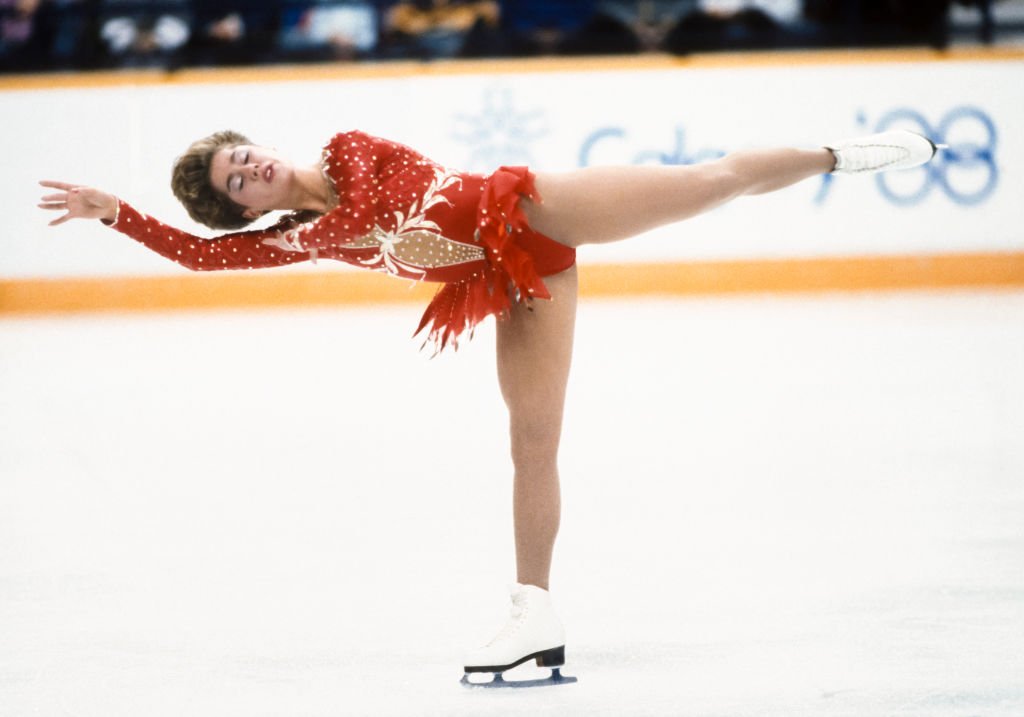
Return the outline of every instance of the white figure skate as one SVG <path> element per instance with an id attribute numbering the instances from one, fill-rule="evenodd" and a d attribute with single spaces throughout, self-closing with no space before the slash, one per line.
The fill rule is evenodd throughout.
<path id="1" fill-rule="evenodd" d="M 858 174 L 875 173 L 883 171 L 908 169 L 925 164 L 933 158 L 940 147 L 924 136 L 905 130 L 894 130 L 846 140 L 826 146 L 834 155 L 837 161 L 832 173 L 843 174 Z"/>
<path id="2" fill-rule="evenodd" d="M 560 670 L 565 661 L 565 638 L 563 626 L 554 611 L 549 592 L 536 586 L 516 584 L 510 588 L 512 603 L 511 615 L 507 623 L 491 642 L 467 655 L 464 665 L 465 674 L 460 682 L 467 687 L 533 687 L 577 682 L 576 678 L 563 676 Z M 505 681 L 501 673 L 530 660 L 536 660 L 537 666 L 553 668 L 549 678 L 533 680 Z M 469 678 L 470 673 L 494 673 L 490 682 L 472 682 Z"/>

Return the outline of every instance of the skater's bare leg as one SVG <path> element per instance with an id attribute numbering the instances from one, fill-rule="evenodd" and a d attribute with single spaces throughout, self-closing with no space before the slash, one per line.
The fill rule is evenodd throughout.
<path id="1" fill-rule="evenodd" d="M 561 433 L 564 404 L 572 351 L 576 309 L 577 275 L 575 266 L 563 272 L 543 279 L 553 297 L 551 301 L 534 301 L 532 312 L 522 305 L 515 305 L 508 319 L 497 322 L 497 365 L 500 387 L 509 412 L 511 447 L 514 470 L 514 521 L 518 583 L 548 589 L 552 553 L 560 518 L 560 495 L 557 456 Z"/>
<path id="2" fill-rule="evenodd" d="M 666 224 L 677 222 L 710 210 L 740 196 L 772 192 L 833 169 L 836 157 L 827 149 L 807 150 L 787 148 L 739 151 L 712 162 L 686 166 L 621 166 L 595 167 L 563 173 L 537 173 L 536 186 L 543 203 L 523 202 L 531 227 L 569 246 L 618 241 Z"/>
<path id="3" fill-rule="evenodd" d="M 704 212 L 740 195 L 770 192 L 832 169 L 835 159 L 829 150 L 780 149 L 739 152 L 703 165 L 678 167 L 600 167 L 559 174 L 537 174 L 537 187 L 544 203 L 523 202 L 532 227 L 570 246 L 613 241 Z M 553 548 L 559 525 L 560 499 L 557 459 L 575 321 L 577 280 L 575 268 L 544 280 L 554 300 L 533 302 L 533 312 L 517 304 L 508 320 L 497 322 L 498 378 L 509 413 L 512 456 L 515 469 L 514 510 L 518 581 L 547 589 Z"/>

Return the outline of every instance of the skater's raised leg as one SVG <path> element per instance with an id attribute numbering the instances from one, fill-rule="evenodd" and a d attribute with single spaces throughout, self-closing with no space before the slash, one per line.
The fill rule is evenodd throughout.
<path id="1" fill-rule="evenodd" d="M 789 148 L 739 151 L 707 163 L 684 166 L 621 166 L 595 167 L 564 173 L 538 173 L 536 186 L 543 202 L 523 202 L 531 227 L 569 246 L 617 241 L 706 212 L 741 196 L 770 193 L 827 172 L 865 173 L 912 168 L 931 160 L 937 147 L 921 135 L 897 130 L 839 142 L 829 147 L 808 150 Z"/>
<path id="2" fill-rule="evenodd" d="M 538 173 L 536 184 L 542 203 L 527 202 L 523 204 L 531 227 L 569 246 L 619 241 L 664 225 L 675 223 L 711 210 L 741 196 L 771 192 L 832 170 L 836 160 L 830 150 L 770 149 L 741 151 L 708 163 L 683 166 L 623 166 L 593 167 L 566 173 Z"/>

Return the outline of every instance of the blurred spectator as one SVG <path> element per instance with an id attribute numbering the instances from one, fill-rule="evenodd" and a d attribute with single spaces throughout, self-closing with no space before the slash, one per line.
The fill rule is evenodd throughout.
<path id="1" fill-rule="evenodd" d="M 679 53 L 699 51 L 747 49 L 814 45 L 821 43 L 814 33 L 815 27 L 803 18 L 802 0 L 602 0 L 595 5 L 593 17 L 584 32 L 582 46 L 585 51 L 602 53 L 668 51 Z"/>
<path id="2" fill-rule="evenodd" d="M 194 16 L 191 39 L 189 43 L 189 62 L 196 65 L 253 64 L 269 60 L 274 43 L 278 17 L 272 4 L 246 2 L 242 0 L 205 0 L 194 4 Z"/>
<path id="3" fill-rule="evenodd" d="M 1024 0 L 954 0 L 948 19 L 948 33 L 964 39 L 979 39 L 987 45 L 995 41 L 997 28 L 1012 33 L 1006 39 L 1015 38 L 1010 41 L 1020 45 L 1024 38 Z"/>
<path id="4" fill-rule="evenodd" d="M 497 0 L 404 0 L 391 6 L 386 13 L 383 29 L 383 34 L 387 44 L 386 54 L 393 57 L 436 58 L 447 58 L 461 56 L 482 56 L 502 54 L 498 32 L 501 10 Z"/>
<path id="5" fill-rule="evenodd" d="M 503 0 L 501 9 L 504 44 L 503 49 L 506 54 L 519 55 L 555 54 L 564 51 L 579 52 L 581 34 L 592 18 L 595 0 Z"/>
<path id="6" fill-rule="evenodd" d="M 754 10 L 761 12 L 780 25 L 785 25 L 798 22 L 802 19 L 803 11 L 803 5 L 802 0 L 701 0 L 701 6 L 704 11 L 714 15 L 733 16 L 745 11 Z"/>
<path id="7" fill-rule="evenodd" d="M 303 2 L 285 2 L 281 16 L 281 24 L 277 47 L 285 59 L 320 60 L 348 60 L 372 54 L 378 43 L 378 21 L 377 10 L 371 3 L 360 0 L 314 0 Z"/>
<path id="8" fill-rule="evenodd" d="M 605 51 L 648 52 L 661 49 L 665 38 L 682 19 L 694 13 L 700 7 L 700 0 L 604 0 L 596 5 L 594 21 L 590 31 L 594 33 L 595 24 L 603 29 L 609 41 Z M 622 33 L 622 39 L 614 39 L 615 45 L 610 44 L 615 36 L 610 30 L 615 27 Z"/>
<path id="9" fill-rule="evenodd" d="M 53 0 L 0 0 L 0 70 L 15 71 L 62 68 L 250 64 L 268 62 L 554 54 L 608 54 L 653 51 L 687 52 L 760 48 L 916 44 L 945 45 L 955 30 L 965 37 L 966 27 L 990 42 L 996 31 L 1024 29 L 1024 15 L 996 17 L 1001 7 L 1024 6 L 1024 0 L 55 0 Z M 957 5 L 959 25 L 951 29 L 951 7 Z"/>
<path id="10" fill-rule="evenodd" d="M 695 51 L 742 49 L 764 49 L 791 46 L 804 46 L 818 43 L 809 24 L 802 20 L 802 8 L 799 0 L 701 0 L 699 7 L 676 26 L 666 39 L 665 48 L 673 52 L 680 53 Z"/>
<path id="11" fill-rule="evenodd" d="M 34 64 L 39 60 L 39 46 L 37 30 L 37 16 L 40 6 L 40 0 L 0 0 L 0 60 L 5 68 L 17 69 Z"/>
<path id="12" fill-rule="evenodd" d="M 804 0 L 804 11 L 806 16 L 829 30 L 832 44 L 879 45 L 921 43 L 944 46 L 947 40 L 947 19 L 951 3 L 949 0 L 846 0 Z"/>
<path id="13" fill-rule="evenodd" d="M 90 67 L 94 64 L 96 47 L 98 40 L 95 22 L 97 0 L 47 0 L 42 4 L 39 15 L 40 40 L 48 55 L 40 66 L 57 69 L 70 69 Z"/>
<path id="14" fill-rule="evenodd" d="M 188 0 L 102 0 L 101 6 L 99 35 L 106 52 L 106 64 L 125 67 L 155 65 L 174 65 L 180 60 L 179 52 L 188 41 L 191 34 L 191 14 Z"/>
<path id="15" fill-rule="evenodd" d="M 702 9 L 712 14 L 732 15 L 747 9 L 758 9 L 780 22 L 786 22 L 798 20 L 802 14 L 802 0 L 701 0 L 700 4 Z"/>

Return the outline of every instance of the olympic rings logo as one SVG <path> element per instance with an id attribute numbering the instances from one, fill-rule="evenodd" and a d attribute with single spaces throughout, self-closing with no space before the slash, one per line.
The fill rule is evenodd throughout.
<path id="1" fill-rule="evenodd" d="M 999 183 L 999 168 L 996 161 L 998 134 L 995 124 L 989 115 L 979 108 L 971 106 L 960 106 L 950 110 L 934 125 L 918 111 L 907 108 L 898 108 L 887 113 L 876 123 L 874 131 L 879 132 L 899 128 L 915 131 L 948 148 L 940 150 L 932 162 L 910 171 L 878 174 L 875 179 L 878 189 L 887 200 L 899 206 L 913 206 L 923 201 L 934 191 L 940 191 L 956 204 L 968 207 L 982 203 L 992 195 Z M 823 184 L 814 201 L 819 204 L 825 201 L 833 185 L 834 175 L 823 175 Z"/>

